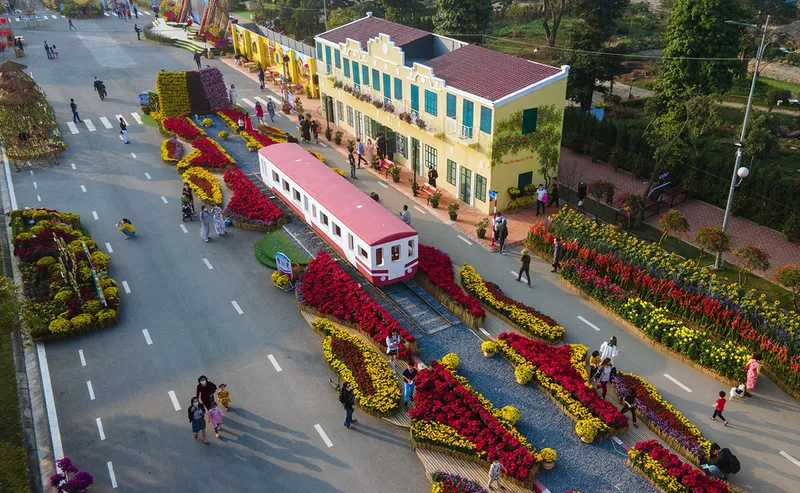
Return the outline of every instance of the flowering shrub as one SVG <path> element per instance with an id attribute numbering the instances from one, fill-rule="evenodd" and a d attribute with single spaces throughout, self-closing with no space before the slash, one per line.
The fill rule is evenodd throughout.
<path id="1" fill-rule="evenodd" d="M 229 109 L 232 105 L 225 82 L 221 73 L 217 67 L 208 67 L 199 71 L 199 74 L 203 89 L 212 110 L 217 111 L 221 109 Z"/>
<path id="2" fill-rule="evenodd" d="M 309 150 L 308 152 L 321 162 L 324 163 L 325 163 L 325 161 L 321 154 L 315 151 L 313 151 Z"/>
<path id="3" fill-rule="evenodd" d="M 211 118 L 207 117 L 202 120 L 203 127 L 209 127 L 212 125 L 212 121 Z"/>
<path id="4" fill-rule="evenodd" d="M 417 433 L 417 426 L 422 423 L 433 422 L 441 423 L 455 431 L 459 437 L 467 440 L 476 446 L 473 453 L 479 459 L 491 461 L 498 459 L 502 462 L 511 477 L 524 481 L 531 479 L 531 473 L 539 460 L 535 450 L 519 432 L 509 423 L 502 419 L 501 411 L 497 409 L 485 398 L 467 384 L 466 379 L 456 374 L 435 360 L 430 368 L 421 370 L 416 379 L 415 407 L 408 411 L 412 421 L 411 433 L 414 440 L 445 448 L 452 449 L 451 442 L 452 437 L 435 435 L 433 436 Z"/>
<path id="5" fill-rule="evenodd" d="M 457 354 L 453 353 L 447 353 L 441 360 L 441 364 L 447 368 L 454 371 L 459 367 L 460 360 Z"/>
<path id="6" fill-rule="evenodd" d="M 551 343 L 563 339 L 564 328 L 556 323 L 553 319 L 536 310 L 505 295 L 495 283 L 485 282 L 472 266 L 465 264 L 461 270 L 461 282 L 467 292 L 506 317 L 513 322 L 520 328 L 534 337 Z"/>
<path id="7" fill-rule="evenodd" d="M 498 350 L 517 367 L 527 367 L 533 369 L 533 376 L 544 390 L 567 409 L 574 419 L 581 420 L 599 418 L 600 428 L 599 432 L 604 435 L 615 429 L 627 427 L 627 418 L 609 402 L 602 399 L 587 382 L 574 366 L 572 350 L 570 345 L 554 347 L 542 342 L 533 340 L 518 334 L 504 332 L 499 335 L 497 341 Z"/>
<path id="8" fill-rule="evenodd" d="M 699 464 L 702 459 L 709 456 L 711 442 L 703 436 L 702 432 L 681 413 L 666 401 L 653 386 L 640 377 L 634 374 L 618 372 L 612 381 L 621 398 L 635 390 L 636 400 L 634 406 L 639 415 L 646 420 L 647 424 L 661 435 L 672 439 L 673 445 L 677 445 L 689 453 L 694 462 Z"/>
<path id="9" fill-rule="evenodd" d="M 271 139 L 265 135 L 256 130 L 254 130 L 249 132 L 245 131 L 240 132 L 240 134 L 244 140 L 247 146 L 250 151 L 256 151 L 264 147 L 274 144 L 275 142 Z"/>
<path id="10" fill-rule="evenodd" d="M 390 414 L 399 410 L 400 393 L 397 378 L 386 360 L 373 348 L 356 336 L 326 320 L 317 318 L 313 324 L 315 329 L 326 335 L 323 344 L 323 353 L 326 360 L 344 381 L 351 384 L 355 398 L 359 405 L 369 411 L 380 414 Z"/>
<path id="11" fill-rule="evenodd" d="M 346 177 L 346 172 L 338 168 L 330 168 L 339 175 L 343 177 Z"/>
<path id="12" fill-rule="evenodd" d="M 482 342 L 481 347 L 482 351 L 486 353 L 496 353 L 497 351 L 497 346 L 495 342 L 491 341 L 486 341 Z"/>
<path id="13" fill-rule="evenodd" d="M 629 464 L 664 493 L 688 493 L 692 492 L 715 493 L 732 493 L 740 491 L 725 482 L 707 477 L 704 473 L 681 461 L 677 456 L 672 454 L 655 440 L 643 442 L 638 442 L 628 451 Z"/>
<path id="14" fill-rule="evenodd" d="M 156 86 L 159 96 L 159 106 L 160 112 L 163 117 L 167 117 L 190 114 L 191 108 L 187 87 L 186 76 L 186 72 L 167 72 L 163 71 L 158 73 L 156 80 Z"/>
<path id="15" fill-rule="evenodd" d="M 223 197 L 219 180 L 206 170 L 198 167 L 192 167 L 182 174 L 183 183 L 188 183 L 194 194 L 203 202 L 209 205 L 221 205 Z"/>
<path id="16" fill-rule="evenodd" d="M 85 493 L 93 483 L 93 478 L 88 472 L 80 471 L 72 462 L 69 457 L 65 457 L 57 461 L 57 470 L 60 471 L 50 477 L 50 486 L 56 488 L 59 493 Z"/>
<path id="17" fill-rule="evenodd" d="M 591 418 L 584 419 L 577 421 L 575 428 L 576 433 L 584 440 L 590 442 L 594 440 L 598 434 L 604 433 L 607 429 L 607 426 L 598 418 L 591 417 Z"/>
<path id="18" fill-rule="evenodd" d="M 271 201 L 236 167 L 230 167 L 225 173 L 223 178 L 228 187 L 233 191 L 233 195 L 229 201 L 223 213 L 225 217 L 239 223 L 244 223 L 268 229 L 275 227 L 278 223 L 285 222 L 285 217 L 282 211 Z"/>
<path id="19" fill-rule="evenodd" d="M 474 317 L 485 317 L 485 313 L 478 300 L 466 294 L 454 281 L 454 274 L 450 257 L 444 252 L 433 247 L 423 245 L 419 245 L 419 270 L 426 275 L 430 282 L 443 290 L 452 298 L 455 303 L 461 305 L 471 313 Z"/>
<path id="20" fill-rule="evenodd" d="M 200 151 L 200 155 L 192 160 L 192 165 L 207 168 L 215 168 L 220 169 L 236 163 L 217 142 L 207 137 L 201 137 L 193 140 L 192 145 L 196 150 Z"/>
<path id="21" fill-rule="evenodd" d="M 206 136 L 206 133 L 192 121 L 192 120 L 185 116 L 174 116 L 165 118 L 160 122 L 166 132 L 181 137 L 190 142 L 196 139 L 196 138 Z"/>
<path id="22" fill-rule="evenodd" d="M 555 462 L 558 456 L 555 450 L 551 448 L 543 448 L 540 453 L 541 460 L 544 462 Z"/>
<path id="23" fill-rule="evenodd" d="M 238 120 L 241 118 L 245 118 L 245 113 L 231 108 L 226 109 L 221 109 L 216 113 L 233 131 L 238 131 Z"/>
<path id="24" fill-rule="evenodd" d="M 516 423 L 519 419 L 521 417 L 520 413 L 518 409 L 514 407 L 509 405 L 510 406 L 504 406 L 501 410 L 501 414 L 503 419 L 507 421 L 512 425 Z"/>
<path id="25" fill-rule="evenodd" d="M 164 161 L 168 163 L 176 163 L 183 158 L 184 150 L 183 144 L 174 137 L 171 137 L 163 141 L 161 147 L 161 156 Z"/>
<path id="26" fill-rule="evenodd" d="M 396 329 L 403 342 L 413 342 L 415 338 L 395 320 L 385 309 L 381 307 L 366 294 L 361 287 L 344 272 L 335 261 L 321 250 L 307 266 L 300 289 L 303 303 L 323 314 L 332 316 L 337 319 L 357 324 L 360 329 L 381 344 L 385 344 L 385 339 Z M 407 359 L 411 356 L 405 344 L 401 344 L 399 354 L 401 358 Z"/>
<path id="27" fill-rule="evenodd" d="M 284 289 L 288 288 L 290 283 L 290 279 L 289 279 L 288 275 L 282 273 L 278 271 L 274 271 L 271 276 L 271 279 L 274 284 Z"/>
<path id="28" fill-rule="evenodd" d="M 456 475 L 440 472 L 436 472 L 431 475 L 432 485 L 431 493 L 488 493 L 488 491 L 478 484 L 466 478 Z"/>

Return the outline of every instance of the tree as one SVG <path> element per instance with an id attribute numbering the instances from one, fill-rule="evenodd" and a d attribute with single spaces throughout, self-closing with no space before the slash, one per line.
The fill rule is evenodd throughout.
<path id="1" fill-rule="evenodd" d="M 324 25 L 320 21 L 322 17 L 323 9 L 322 0 L 275 0 L 275 4 L 280 8 L 277 18 L 277 22 L 280 27 L 296 39 L 301 41 L 310 38 L 324 30 Z"/>
<path id="2" fill-rule="evenodd" d="M 555 46 L 557 34 L 564 14 L 567 13 L 571 6 L 572 0 L 541 0 L 540 15 L 543 27 L 545 31 L 547 43 L 551 47 Z"/>
<path id="3" fill-rule="evenodd" d="M 365 0 L 345 7 L 337 8 L 329 10 L 327 28 L 329 30 L 335 28 L 366 16 L 367 12 L 372 12 L 375 16 L 380 17 L 384 16 L 383 7 L 373 0 Z"/>
<path id="4" fill-rule="evenodd" d="M 798 295 L 800 295 L 800 265 L 796 264 L 787 264 L 777 269 L 774 275 L 774 280 L 793 294 L 792 302 L 793 301 L 794 310 L 798 310 Z"/>
<path id="5" fill-rule="evenodd" d="M 740 28 L 724 23 L 726 20 L 745 18 L 741 0 L 676 0 L 672 7 L 668 21 L 667 31 L 664 35 L 665 47 L 663 51 L 664 58 L 656 91 L 656 97 L 661 108 L 667 108 L 672 104 L 685 100 L 690 95 L 706 95 L 723 93 L 732 87 L 734 74 L 740 62 L 719 60 L 721 58 L 736 58 L 740 47 Z"/>
<path id="6" fill-rule="evenodd" d="M 437 12 L 433 20 L 436 32 L 469 42 L 478 42 L 482 41 L 482 36 L 472 36 L 476 34 L 484 35 L 492 18 L 492 0 L 436 0 L 435 4 Z"/>
<path id="7" fill-rule="evenodd" d="M 786 237 L 788 241 L 800 241 L 800 215 L 793 212 L 788 219 L 785 224 L 782 230 Z"/>
<path id="8" fill-rule="evenodd" d="M 658 243 L 659 248 L 665 239 L 675 233 L 676 233 L 680 236 L 689 230 L 689 224 L 684 214 L 679 209 L 671 209 L 659 216 L 659 226 L 662 231 L 662 235 Z"/>
<path id="9" fill-rule="evenodd" d="M 771 256 L 759 247 L 754 245 L 748 245 L 734 252 L 734 255 L 742 261 L 738 277 L 739 283 L 743 288 L 747 280 L 745 273 L 752 273 L 753 270 L 760 270 L 764 272 L 769 269 Z"/>
<path id="10" fill-rule="evenodd" d="M 700 255 L 698 261 L 698 266 L 700 265 L 705 252 L 708 251 L 715 253 L 723 253 L 731 251 L 732 237 L 718 226 L 713 226 L 700 228 L 696 234 L 694 240 L 701 246 Z"/>
<path id="11" fill-rule="evenodd" d="M 589 192 L 595 200 L 597 213 L 595 219 L 599 222 L 599 217 L 601 204 L 601 200 L 606 196 L 607 202 L 612 202 L 615 190 L 615 186 L 612 182 L 601 180 L 599 180 L 592 183 L 589 188 Z"/>
<path id="12" fill-rule="evenodd" d="M 512 4 L 505 10 L 506 19 L 511 23 L 512 29 L 512 38 L 516 38 L 519 26 L 522 21 L 527 20 L 534 14 L 534 10 L 530 4 L 521 4 L 518 0 L 514 0 Z"/>
<path id="13" fill-rule="evenodd" d="M 751 121 L 745 140 L 744 153 L 750 157 L 751 168 L 756 156 L 763 158 L 769 156 L 778 146 L 778 130 L 776 121 L 773 114 L 761 112 L 756 112 Z"/>
<path id="14" fill-rule="evenodd" d="M 779 101 L 786 101 L 792 97 L 791 91 L 787 90 L 776 89 L 772 90 L 768 93 L 768 111 L 771 112 L 773 108 L 777 105 Z"/>
<path id="15" fill-rule="evenodd" d="M 797 2 L 790 2 L 786 0 L 744 0 L 744 6 L 748 12 L 747 19 L 756 19 L 759 23 L 764 22 L 767 15 L 771 15 L 770 24 L 778 26 L 785 23 L 789 23 L 795 20 L 798 10 Z"/>
<path id="16" fill-rule="evenodd" d="M 629 193 L 623 193 L 618 199 L 618 204 L 625 212 L 627 219 L 627 229 L 630 229 L 632 224 L 632 219 L 640 213 L 644 209 L 645 205 L 644 198 L 640 195 Z"/>
<path id="17" fill-rule="evenodd" d="M 418 27 L 422 14 L 426 8 L 421 0 L 378 0 L 379 4 L 383 7 L 386 15 L 386 19 L 391 21 L 413 27 Z"/>

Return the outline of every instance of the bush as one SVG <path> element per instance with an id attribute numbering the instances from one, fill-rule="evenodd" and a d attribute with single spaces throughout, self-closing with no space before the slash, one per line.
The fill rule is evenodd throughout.
<path id="1" fill-rule="evenodd" d="M 202 120 L 202 125 L 205 127 L 210 127 L 212 124 L 212 119 L 207 117 Z"/>
<path id="2" fill-rule="evenodd" d="M 54 301 L 62 304 L 66 304 L 70 300 L 72 299 L 73 295 L 73 291 L 69 290 L 64 290 L 58 292 L 54 297 Z"/>
<path id="3" fill-rule="evenodd" d="M 540 455 L 542 462 L 555 462 L 557 459 L 557 454 L 555 450 L 551 448 L 544 448 L 540 450 Z"/>
<path id="4" fill-rule="evenodd" d="M 97 300 L 91 300 L 83 303 L 82 308 L 84 312 L 93 315 L 97 314 L 101 310 L 102 306 L 101 302 Z"/>
<path id="5" fill-rule="evenodd" d="M 800 241 L 800 215 L 793 212 L 783 227 L 782 231 L 786 236 L 789 241 Z"/>
<path id="6" fill-rule="evenodd" d="M 116 311 L 112 309 L 104 309 L 97 313 L 97 318 L 99 322 L 105 325 L 111 323 L 115 320 L 116 316 Z"/>
<path id="7" fill-rule="evenodd" d="M 119 291 L 117 287 L 108 287 L 103 290 L 103 294 L 107 301 L 109 302 L 113 301 L 117 301 L 119 298 Z"/>
<path id="8" fill-rule="evenodd" d="M 507 421 L 513 425 L 518 421 L 520 417 L 520 413 L 518 409 L 514 407 L 509 405 L 504 407 L 500 411 L 503 419 Z"/>
<path id="9" fill-rule="evenodd" d="M 485 341 L 481 344 L 481 348 L 483 352 L 488 353 L 496 353 L 497 351 L 497 346 L 495 342 L 491 341 Z"/>
<path id="10" fill-rule="evenodd" d="M 228 140 L 230 135 L 228 131 L 222 130 L 224 131 L 220 131 L 218 135 L 221 140 Z"/>
<path id="11" fill-rule="evenodd" d="M 93 321 L 92 317 L 89 313 L 84 313 L 72 318 L 71 322 L 75 330 L 83 330 L 88 328 L 92 325 Z"/>
<path id="12" fill-rule="evenodd" d="M 458 367 L 460 361 L 458 356 L 454 353 L 449 353 L 441 358 L 441 364 L 450 370 L 455 371 Z"/>
<path id="13" fill-rule="evenodd" d="M 117 283 L 114 279 L 109 277 L 106 277 L 101 279 L 100 283 L 102 288 L 105 289 L 105 288 L 114 287 L 114 288 L 119 287 Z"/>
<path id="14" fill-rule="evenodd" d="M 66 333 L 72 330 L 72 325 L 70 321 L 66 319 L 62 318 L 56 318 L 50 323 L 49 328 L 50 332 L 54 334 Z"/>
<path id="15" fill-rule="evenodd" d="M 110 263 L 111 257 L 108 255 L 98 250 L 91 254 L 92 261 L 97 271 L 107 271 Z"/>
<path id="16" fill-rule="evenodd" d="M 522 364 L 520 364 L 515 367 L 515 378 L 520 382 L 524 384 L 528 383 L 533 377 L 534 372 L 532 367 Z"/>
<path id="17" fill-rule="evenodd" d="M 39 265 L 45 265 L 47 266 L 52 265 L 56 263 L 56 259 L 54 257 L 50 256 L 45 256 L 41 258 L 36 262 L 37 267 Z"/>

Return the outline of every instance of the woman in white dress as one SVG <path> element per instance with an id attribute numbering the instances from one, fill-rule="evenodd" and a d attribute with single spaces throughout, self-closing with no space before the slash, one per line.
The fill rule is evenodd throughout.
<path id="1" fill-rule="evenodd" d="M 617 340 L 616 336 L 612 336 L 610 340 L 604 342 L 599 349 L 601 361 L 609 358 L 613 367 L 615 359 L 619 352 L 617 345 Z"/>

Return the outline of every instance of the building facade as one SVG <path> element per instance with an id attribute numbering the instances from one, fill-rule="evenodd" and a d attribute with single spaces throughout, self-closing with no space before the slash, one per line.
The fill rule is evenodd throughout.
<path id="1" fill-rule="evenodd" d="M 492 208 L 489 191 L 497 191 L 498 209 L 506 208 L 511 198 L 507 190 L 543 182 L 557 171 L 568 67 L 557 68 L 529 61 L 387 21 L 369 15 L 363 18 L 316 36 L 316 54 L 321 94 L 331 100 L 324 107 L 329 109 L 329 118 L 357 139 L 374 141 L 382 133 L 387 139 L 390 160 L 419 172 L 422 181 L 427 179 L 428 169 L 437 169 L 437 186 L 487 214 Z"/>

